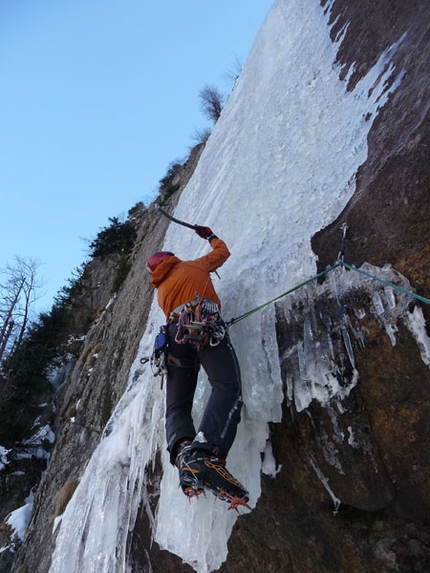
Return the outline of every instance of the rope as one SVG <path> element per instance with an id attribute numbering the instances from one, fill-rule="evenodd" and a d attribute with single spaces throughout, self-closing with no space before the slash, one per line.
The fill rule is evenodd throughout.
<path id="1" fill-rule="evenodd" d="M 408 295 L 421 301 L 429 305 L 430 305 L 430 299 L 426 298 L 408 290 L 373 275 L 355 267 L 355 266 L 349 264 L 342 261 L 340 264 L 342 266 L 358 273 L 366 276 L 385 285 L 390 287 L 398 291 Z"/>
<path id="2" fill-rule="evenodd" d="M 328 268 L 321 272 L 305 280 L 283 293 L 274 298 L 243 314 L 236 318 L 232 318 L 229 322 L 226 323 L 227 328 L 236 323 L 257 312 L 267 306 L 289 294 L 299 289 L 313 281 L 319 278 L 338 267 L 343 263 L 337 261 L 337 263 Z"/>
<path id="3" fill-rule="evenodd" d="M 323 276 L 329 272 L 341 266 L 361 274 L 403 293 L 430 305 L 430 299 L 417 294 L 387 281 L 360 269 L 341 260 L 339 260 L 334 264 L 323 271 L 303 281 L 285 292 L 253 309 L 248 311 L 236 318 L 233 318 L 226 323 L 227 330 L 231 326 L 257 312 L 287 295 L 305 286 L 311 282 Z"/>

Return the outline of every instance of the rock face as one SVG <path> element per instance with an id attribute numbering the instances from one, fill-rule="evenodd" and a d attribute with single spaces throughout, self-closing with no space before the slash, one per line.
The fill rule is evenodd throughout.
<path id="1" fill-rule="evenodd" d="M 370 132 L 368 160 L 362 165 L 358 173 L 356 193 L 338 219 L 315 236 L 312 243 L 322 269 L 336 259 L 340 236 L 340 224 L 345 221 L 349 224 L 349 238 L 346 259 L 357 266 L 367 261 L 380 266 L 389 263 L 409 277 L 419 292 L 428 293 L 429 281 L 428 265 L 430 218 L 428 191 L 429 187 L 428 144 L 430 127 L 428 112 L 429 90 L 429 60 L 426 47 L 428 43 L 430 7 L 425 1 L 408 4 L 383 0 L 377 3 L 334 2 L 332 20 L 337 20 L 333 28 L 333 37 L 349 21 L 348 31 L 338 53 L 339 61 L 345 71 L 353 64 L 356 70 L 349 81 L 353 85 L 373 64 L 380 54 L 402 38 L 393 59 L 397 69 L 406 71 L 399 89 L 393 94 L 390 105 L 381 111 Z"/>
<path id="2" fill-rule="evenodd" d="M 56 413 L 52 425 L 57 440 L 48 466 L 35 493 L 34 510 L 27 531 L 26 542 L 19 552 L 15 561 L 15 571 L 46 572 L 49 568 L 54 541 L 53 532 L 54 519 L 62 512 L 101 437 L 102 432 L 119 398 L 125 390 L 131 365 L 134 360 L 153 296 L 153 290 L 149 282 L 145 264 L 150 255 L 161 248 L 168 222 L 153 205 L 148 209 L 139 210 L 134 214 L 138 234 L 135 247 L 129 258 L 131 268 L 125 281 L 117 293 L 111 293 L 119 262 L 117 257 L 96 258 L 89 263 L 83 275 L 85 304 L 80 304 L 79 308 L 87 307 L 96 318 L 90 326 L 83 342 L 77 359 L 66 366 L 70 373 L 55 396 Z M 200 144 L 193 150 L 188 160 L 176 174 L 178 190 L 168 201 L 174 207 L 182 190 L 190 178 L 203 148 Z M 9 572 L 11 565 L 10 553 L 0 553 L 0 571 Z M 21 493 L 22 504 L 28 493 L 28 489 Z M 32 471 L 41 471 L 39 466 Z"/>
<path id="3" fill-rule="evenodd" d="M 283 423 L 272 427 L 272 440 L 275 459 L 283 467 L 275 479 L 264 478 L 263 493 L 255 511 L 238 521 L 229 544 L 229 557 L 220 572 L 261 571 L 324 572 L 424 572 L 430 570 L 430 514 L 429 371 L 419 354 L 416 342 L 403 323 L 399 324 L 395 347 L 376 319 L 368 316 L 360 322 L 365 336 L 362 346 L 355 349 L 355 366 L 360 374 L 360 382 L 351 391 L 340 413 L 334 399 L 327 409 L 314 402 L 301 412 L 286 400 Z M 428 108 L 430 94 L 428 45 L 430 28 L 430 5 L 425 2 L 338 2 L 333 3 L 333 38 L 345 24 L 349 26 L 339 52 L 339 62 L 346 72 L 353 63 L 356 71 L 349 80 L 353 85 L 389 46 L 403 37 L 394 59 L 397 69 L 406 71 L 401 87 L 377 119 L 370 133 L 368 159 L 358 172 L 356 192 L 337 221 L 313 237 L 312 244 L 322 270 L 336 260 L 341 240 L 341 223 L 349 224 L 344 260 L 357 266 L 366 261 L 379 266 L 390 264 L 409 278 L 418 293 L 428 297 L 430 286 L 428 267 L 430 226 L 429 157 L 430 126 Z M 291 325 L 278 306 L 280 354 L 303 335 L 303 324 Z M 369 445 L 367 451 L 348 446 L 349 427 L 361 430 L 360 443 Z M 322 302 L 316 295 L 306 306 L 319 316 Z M 360 300 L 340 300 L 340 308 L 356 308 Z M 428 324 L 430 307 L 421 305 Z M 369 302 L 361 301 L 363 308 L 369 308 Z M 287 377 L 287 366 L 284 359 L 283 372 Z"/>
<path id="4" fill-rule="evenodd" d="M 287 303 L 277 305 L 278 337 L 285 393 L 283 423 L 272 427 L 272 444 L 276 459 L 282 467 L 276 479 L 265 478 L 264 491 L 255 511 L 240 520 L 230 541 L 231 551 L 222 571 L 266 570 L 271 571 L 321 571 L 326 572 L 427 571 L 430 563 L 428 511 L 429 507 L 429 429 L 428 368 L 420 354 L 412 329 L 411 316 L 409 298 L 401 296 L 394 304 L 384 286 L 354 278 L 353 284 L 345 290 L 344 270 L 336 270 L 325 282 L 310 289 L 290 307 Z M 339 379 L 339 390 L 332 395 L 333 385 L 325 387 L 324 382 L 329 376 Z M 245 565 L 240 545 L 246 543 L 250 548 Z M 301 403 L 294 398 L 296 383 L 301 386 Z M 306 356 L 309 352 L 307 364 L 317 364 L 317 372 L 306 369 Z M 304 403 L 303 388 L 309 386 L 309 400 Z M 311 401 L 312 394 L 319 394 L 319 400 Z"/>
<path id="5" fill-rule="evenodd" d="M 237 521 L 230 539 L 228 560 L 220 568 L 222 573 L 260 571 L 303 573 L 424 572 L 430 571 L 430 427 L 429 368 L 413 327 L 422 316 L 430 323 L 430 307 L 401 294 L 391 304 L 389 291 L 366 280 L 351 279 L 349 288 L 332 297 L 326 286 L 343 284 L 336 273 L 347 272 L 339 268 L 298 299 L 296 310 L 281 302 L 277 306 L 279 356 L 285 393 L 283 423 L 271 426 L 273 451 L 279 470 L 276 478 L 262 476 L 262 494 L 255 509 Z M 334 0 L 332 5 L 333 39 L 348 24 L 338 55 L 344 77 L 353 64 L 355 70 L 349 80 L 352 87 L 390 45 L 400 42 L 392 60 L 405 77 L 370 130 L 368 158 L 359 170 L 355 194 L 337 220 L 311 238 L 321 271 L 337 259 L 341 237 L 341 223 L 349 224 L 344 260 L 359 267 L 366 261 L 373 275 L 384 273 L 388 281 L 403 284 L 405 276 L 420 295 L 429 296 L 430 178 L 429 63 L 430 5 L 426 0 L 406 2 L 398 0 Z M 12 570 L 18 573 L 47 573 L 54 540 L 52 533 L 54 518 L 85 468 L 109 416 L 124 388 L 145 322 L 152 294 L 142 271 L 147 257 L 160 248 L 168 222 L 152 207 L 139 214 L 138 239 L 131 258 L 131 272 L 113 300 L 109 292 L 115 265 L 95 262 L 88 273 L 99 314 L 89 330 L 78 358 L 56 397 L 57 409 L 53 428 L 57 437 L 51 460 L 35 493 L 34 510 L 24 543 L 18 551 Z M 141 511 L 130 539 L 130 561 L 134 573 L 192 571 L 179 558 L 151 543 L 151 530 L 145 511 Z M 327 396 L 324 405 L 311 400 L 305 406 L 295 400 L 293 378 L 310 381 L 313 374 L 302 370 L 297 357 L 311 334 L 317 354 L 321 348 L 321 372 L 339 377 L 342 405 L 336 395 Z M 173 204 L 188 181 L 201 150 L 196 150 L 183 172 Z M 153 488 L 155 507 L 160 474 L 148 475 L 148 487 Z M 10 571 L 11 557 L 0 553 L 0 571 Z M 378 292 L 383 311 L 379 312 L 371 296 Z M 402 275 L 380 268 L 389 264 Z"/>

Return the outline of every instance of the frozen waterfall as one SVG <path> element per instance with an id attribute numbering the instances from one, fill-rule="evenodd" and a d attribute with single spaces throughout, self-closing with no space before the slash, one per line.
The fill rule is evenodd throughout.
<path id="1" fill-rule="evenodd" d="M 226 241 L 233 255 L 220 270 L 221 279 L 213 278 L 223 304 L 224 317 L 228 320 L 274 297 L 316 272 L 316 259 L 309 242 L 313 234 L 334 220 L 354 193 L 356 172 L 367 156 L 367 136 L 380 109 L 401 80 L 402 70 L 395 70 L 390 60 L 394 45 L 349 93 L 346 82 L 339 79 L 339 67 L 334 63 L 341 36 L 333 44 L 328 23 L 331 2 L 323 9 L 315 0 L 276 0 L 259 32 L 242 71 L 188 185 L 181 197 L 175 216 L 210 227 Z M 164 394 L 149 367 L 140 365 L 139 357 L 150 354 L 154 336 L 164 319 L 154 301 L 136 360 L 130 374 L 128 387 L 118 405 L 68 507 L 57 524 L 57 540 L 50 573 L 115 573 L 127 571 L 126 541 L 142 501 L 153 524 L 154 537 L 159 546 L 178 555 L 200 573 L 216 570 L 227 557 L 227 542 L 237 514 L 215 499 L 187 500 L 178 489 L 177 471 L 169 465 L 165 452 L 163 418 Z M 252 508 L 257 504 L 260 493 L 261 451 L 270 452 L 267 423 L 280 420 L 283 396 L 276 336 L 274 306 L 270 306 L 230 329 L 241 365 L 244 388 L 243 420 L 228 460 L 230 471 L 250 489 Z M 170 226 L 166 236 L 165 249 L 173 249 L 179 257 L 189 259 L 203 255 L 209 246 L 188 229 Z M 154 463 L 156 450 L 163 452 L 163 477 L 157 515 L 152 515 L 145 485 L 145 468 Z M 194 413 L 198 419 L 209 387 L 201 374 Z M 309 389 L 294 385 L 294 399 L 305 408 Z M 311 352 L 302 357 L 309 362 Z"/>

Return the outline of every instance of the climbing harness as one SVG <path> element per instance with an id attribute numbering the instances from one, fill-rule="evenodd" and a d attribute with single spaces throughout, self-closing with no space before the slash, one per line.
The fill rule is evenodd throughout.
<path id="1" fill-rule="evenodd" d="M 225 336 L 226 330 L 224 323 L 221 318 L 218 305 L 214 302 L 206 298 L 201 300 L 198 298 L 188 302 L 172 312 L 169 320 L 177 320 L 177 333 L 174 340 L 179 344 L 190 343 L 195 347 L 200 348 L 208 343 L 211 346 L 217 346 Z"/>
<path id="2" fill-rule="evenodd" d="M 167 332 L 168 324 L 177 321 L 177 333 L 174 340 L 179 344 L 188 343 L 198 349 L 208 344 L 213 347 L 218 345 L 227 333 L 226 326 L 220 315 L 219 308 L 217 304 L 209 299 L 201 299 L 197 298 L 182 305 L 172 312 L 167 325 L 161 326 L 154 342 L 153 352 L 150 357 L 142 357 L 139 363 L 144 364 L 149 362 L 154 376 L 161 376 L 161 387 L 163 387 L 164 376 L 167 375 L 167 366 L 171 359 L 168 355 L 168 337 Z M 179 362 L 176 366 L 183 366 Z"/>
<path id="3" fill-rule="evenodd" d="M 177 321 L 177 332 L 175 338 L 175 342 L 179 344 L 185 343 L 189 343 L 198 349 L 208 344 L 211 346 L 217 346 L 225 336 L 226 331 L 225 326 L 220 314 L 220 310 L 217 303 L 204 297 L 210 278 L 209 272 L 208 274 L 201 297 L 198 292 L 194 293 L 196 298 L 181 305 L 172 311 L 169 318 L 169 322 Z"/>

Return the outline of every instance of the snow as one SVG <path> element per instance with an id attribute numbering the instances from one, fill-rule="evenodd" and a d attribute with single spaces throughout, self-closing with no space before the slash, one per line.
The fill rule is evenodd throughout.
<path id="1" fill-rule="evenodd" d="M 50 460 L 50 453 L 45 448 L 45 442 L 53 444 L 55 440 L 55 435 L 50 426 L 48 424 L 42 427 L 41 427 L 28 439 L 23 442 L 26 448 L 22 451 L 14 455 L 17 460 L 34 458 Z"/>
<path id="2" fill-rule="evenodd" d="M 12 450 L 8 449 L 7 449 L 2 446 L 0 446 L 0 471 L 4 469 L 7 464 L 11 462 L 7 459 L 7 457 L 8 453 Z"/>
<path id="3" fill-rule="evenodd" d="M 356 172 L 367 156 L 367 136 L 377 115 L 401 80 L 402 72 L 395 69 L 390 59 L 397 46 L 387 51 L 351 92 L 346 91 L 348 79 L 339 80 L 339 67 L 334 63 L 342 34 L 332 43 L 328 23 L 330 1 L 323 10 L 315 0 L 276 0 L 259 32 L 241 74 L 202 155 L 197 168 L 181 197 L 174 216 L 191 222 L 209 226 L 228 243 L 232 255 L 213 280 L 223 303 L 223 315 L 228 320 L 269 300 L 316 273 L 316 257 L 309 242 L 313 234 L 336 219 L 354 192 Z M 227 542 L 238 515 L 213 498 L 188 501 L 178 489 L 177 470 L 170 466 L 165 448 L 163 420 L 164 398 L 158 379 L 154 379 L 149 366 L 140 364 L 140 357 L 149 355 L 163 317 L 154 299 L 136 361 L 131 369 L 128 388 L 118 405 L 72 499 L 62 516 L 50 573 L 71 573 L 83 571 L 102 573 L 127 571 L 126 541 L 142 501 L 153 527 L 154 537 L 159 546 L 178 555 L 199 573 L 217 570 L 227 556 Z M 250 506 L 254 508 L 261 493 L 260 478 L 262 470 L 275 477 L 278 470 L 270 448 L 268 422 L 280 422 L 283 396 L 275 326 L 275 309 L 273 304 L 232 327 L 230 332 L 241 364 L 245 405 L 237 436 L 227 462 L 230 470 L 251 492 Z M 358 382 L 357 372 L 345 390 L 334 376 L 327 376 L 324 386 L 303 387 L 291 380 L 289 391 L 298 408 L 305 408 L 313 398 L 325 403 L 328 397 L 346 392 Z M 206 254 L 209 246 L 188 229 L 171 224 L 163 247 L 188 260 Z M 158 511 L 153 516 L 145 483 L 145 467 L 152 468 L 157 450 L 162 452 L 163 473 Z M 301 357 L 309 378 L 316 368 L 311 328 Z M 198 422 L 209 390 L 203 372 L 200 378 L 193 413 Z M 340 502 L 314 461 L 310 462 L 334 501 L 335 510 Z"/>
<path id="4" fill-rule="evenodd" d="M 20 540 L 23 541 L 28 522 L 30 518 L 31 512 L 33 506 L 33 502 L 29 501 L 28 503 L 12 512 L 6 520 L 6 523 L 11 526 L 13 531 Z"/>
<path id="5" fill-rule="evenodd" d="M 26 501 L 25 505 L 15 510 L 8 515 L 5 520 L 5 523 L 11 527 L 10 543 L 0 548 L 0 553 L 7 550 L 14 550 L 17 541 L 23 541 L 33 507 L 34 497 L 32 491 L 25 501 Z"/>
<path id="6" fill-rule="evenodd" d="M 24 442 L 24 444 L 31 445 L 37 445 L 41 444 L 45 439 L 51 444 L 53 444 L 55 440 L 55 435 L 48 423 L 44 426 L 39 428 L 37 432 L 30 438 Z"/>
<path id="7" fill-rule="evenodd" d="M 54 388 L 58 389 L 70 373 L 72 367 L 74 362 L 73 357 L 69 356 L 69 360 L 59 366 L 53 367 L 48 373 L 48 379 Z M 75 339 L 70 338 L 69 343 L 70 345 Z"/>

